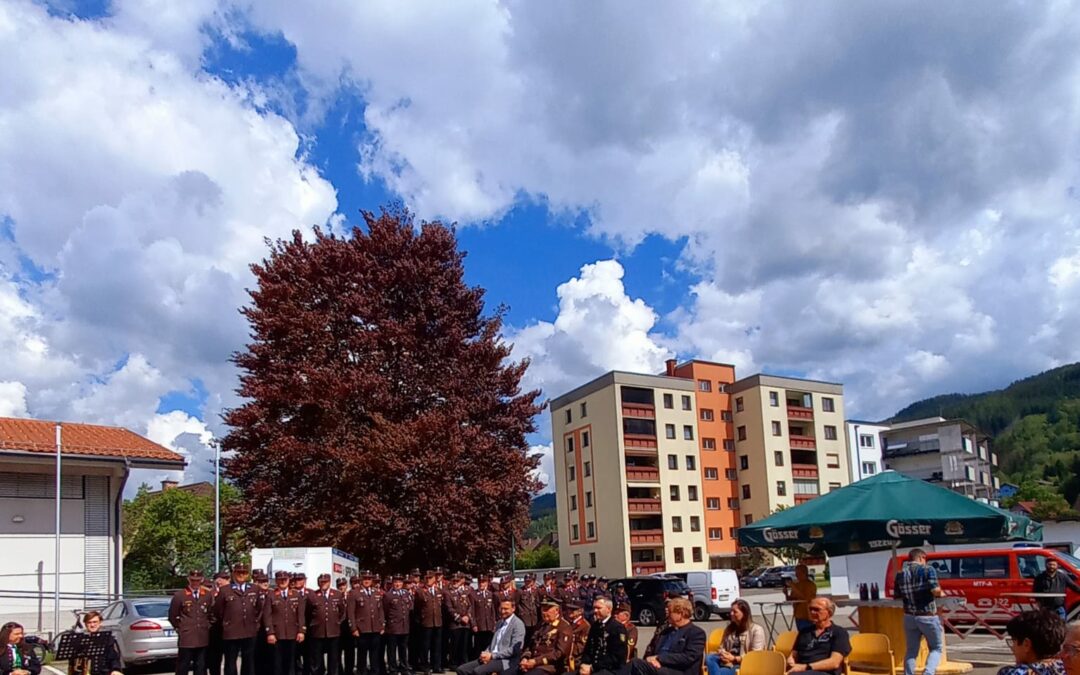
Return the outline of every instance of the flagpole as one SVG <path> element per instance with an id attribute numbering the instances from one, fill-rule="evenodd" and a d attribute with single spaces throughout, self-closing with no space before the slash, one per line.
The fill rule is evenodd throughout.
<path id="1" fill-rule="evenodd" d="M 221 533 L 220 514 L 220 443 L 215 440 L 215 531 L 214 560 L 214 570 L 216 574 L 220 570 L 220 537 Z"/>
<path id="2" fill-rule="evenodd" d="M 56 460 L 55 487 L 55 551 L 54 570 L 55 574 L 54 585 L 54 626 L 53 637 L 59 634 L 60 604 L 60 576 L 61 554 L 61 493 L 62 425 L 58 422 L 55 426 Z"/>

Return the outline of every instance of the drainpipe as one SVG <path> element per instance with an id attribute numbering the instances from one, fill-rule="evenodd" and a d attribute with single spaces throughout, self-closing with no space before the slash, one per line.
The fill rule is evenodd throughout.
<path id="1" fill-rule="evenodd" d="M 114 595 L 117 600 L 123 595 L 123 569 L 122 514 L 123 495 L 130 472 L 130 461 L 125 457 L 124 471 L 118 487 L 114 509 L 114 526 L 115 530 L 114 545 Z"/>

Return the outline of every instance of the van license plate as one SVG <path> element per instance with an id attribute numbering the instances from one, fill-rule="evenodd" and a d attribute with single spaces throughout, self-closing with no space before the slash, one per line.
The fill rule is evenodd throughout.
<path id="1" fill-rule="evenodd" d="M 164 636 L 167 637 L 174 637 L 176 633 L 174 629 L 164 629 Z"/>

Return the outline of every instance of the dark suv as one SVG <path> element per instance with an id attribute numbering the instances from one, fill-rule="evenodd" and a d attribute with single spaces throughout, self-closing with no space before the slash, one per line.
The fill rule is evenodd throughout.
<path id="1" fill-rule="evenodd" d="M 633 613 L 633 620 L 641 626 L 655 626 L 665 615 L 664 607 L 667 600 L 676 597 L 684 597 L 693 602 L 693 594 L 686 582 L 680 579 L 672 578 L 642 577 L 631 577 L 612 581 L 611 587 L 618 583 L 622 583 L 629 598 Z"/>
<path id="2" fill-rule="evenodd" d="M 757 579 L 756 587 L 780 587 L 790 582 L 794 582 L 796 577 L 794 565 L 767 568 Z M 808 576 L 810 580 L 814 580 L 814 570 L 808 569 Z"/>

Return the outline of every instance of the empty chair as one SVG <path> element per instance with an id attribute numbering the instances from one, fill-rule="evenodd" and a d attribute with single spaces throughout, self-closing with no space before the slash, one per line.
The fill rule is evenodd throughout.
<path id="1" fill-rule="evenodd" d="M 798 635 L 797 631 L 788 631 L 778 635 L 775 641 L 773 649 L 783 655 L 785 659 L 790 655 L 793 650 Z"/>
<path id="2" fill-rule="evenodd" d="M 786 657 L 778 651 L 754 651 L 744 655 L 739 671 L 739 675 L 784 675 L 786 668 Z"/>
<path id="3" fill-rule="evenodd" d="M 846 660 L 847 672 L 853 675 L 864 673 L 892 673 L 896 665 L 895 657 L 887 635 L 876 633 L 857 633 L 851 635 L 850 639 L 852 651 Z"/>

